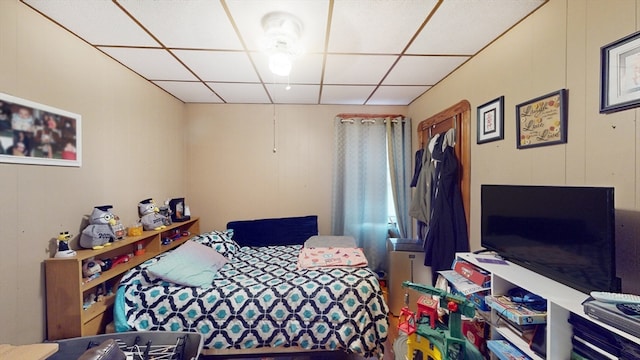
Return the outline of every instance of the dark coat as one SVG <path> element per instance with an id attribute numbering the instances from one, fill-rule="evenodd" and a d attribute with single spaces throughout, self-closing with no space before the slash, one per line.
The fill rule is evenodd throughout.
<path id="1" fill-rule="evenodd" d="M 442 146 L 443 136 L 439 136 L 431 157 L 437 161 L 433 197 L 431 201 L 431 213 L 428 233 L 424 244 L 425 256 L 424 265 L 431 267 L 433 286 L 438 276 L 438 271 L 451 269 L 456 252 L 466 252 L 470 249 L 467 231 L 467 227 L 458 174 L 459 165 L 454 150 L 451 146 L 446 146 L 443 151 Z"/>

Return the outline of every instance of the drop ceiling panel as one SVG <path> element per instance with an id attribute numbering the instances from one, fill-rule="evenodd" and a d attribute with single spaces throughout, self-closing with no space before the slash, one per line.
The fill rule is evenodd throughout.
<path id="1" fill-rule="evenodd" d="M 164 46 L 172 48 L 208 49 L 227 50 L 244 50 L 220 2 L 208 0 L 166 1 L 118 0 L 119 4 L 139 21 L 142 26 L 152 33 Z"/>
<path id="2" fill-rule="evenodd" d="M 320 87 L 316 85 L 291 85 L 289 90 L 287 90 L 287 84 L 277 83 L 273 84 L 265 84 L 274 103 L 293 104 L 317 104 L 318 102 Z"/>
<path id="3" fill-rule="evenodd" d="M 323 87 L 321 103 L 324 104 L 333 104 L 356 105 L 361 105 L 365 104 L 367 99 L 375 89 L 375 86 L 339 86 L 327 85 Z"/>
<path id="4" fill-rule="evenodd" d="M 142 29 L 125 13 L 120 10 L 117 5 L 109 1 L 97 0 L 75 1 L 28 0 L 23 2 L 30 4 L 54 21 L 91 44 L 98 45 L 127 46 L 160 46 L 157 42 Z"/>
<path id="5" fill-rule="evenodd" d="M 262 84 L 250 84 L 228 83 L 207 83 L 226 103 L 248 103 L 252 104 L 259 103 L 269 103 L 271 102 L 265 89 Z"/>
<path id="6" fill-rule="evenodd" d="M 186 103 L 251 103 L 407 105 L 525 17 L 545 4 L 547 0 L 145 0 L 18 0 L 88 43 L 139 75 Z M 263 16 L 272 12 L 287 12 L 297 17 L 303 25 L 298 46 L 302 51 L 294 59 L 290 76 L 275 76 L 270 72 L 264 42 Z"/>
<path id="7" fill-rule="evenodd" d="M 468 57 L 442 56 L 403 56 L 383 82 L 384 85 L 433 85 L 459 66 L 468 59 Z"/>
<path id="8" fill-rule="evenodd" d="M 190 72 L 181 64 L 168 52 L 164 50 L 158 49 L 130 48 L 108 47 L 99 47 L 99 49 L 142 76 L 150 80 L 182 80 L 184 81 L 197 80 L 194 75 Z"/>
<path id="9" fill-rule="evenodd" d="M 544 2 L 540 0 L 455 0 L 451 1 L 444 1 L 435 14 L 420 33 L 416 40 L 407 50 L 407 54 L 455 54 L 472 55 L 476 53 Z"/>
<path id="10" fill-rule="evenodd" d="M 198 50 L 173 50 L 173 53 L 190 69 L 194 72 L 199 79 L 204 81 L 237 82 L 259 82 L 259 79 L 248 56 L 243 52 L 229 52 Z"/>
<path id="11" fill-rule="evenodd" d="M 410 103 L 430 88 L 430 86 L 380 86 L 367 102 L 367 105 L 402 105 Z"/>
<path id="12" fill-rule="evenodd" d="M 436 0 L 426 1 L 418 1 L 412 0 L 392 1 L 335 0 L 328 52 L 345 53 L 400 54 L 410 41 L 436 4 Z"/>
<path id="13" fill-rule="evenodd" d="M 388 55 L 328 55 L 326 61 L 325 84 L 366 84 L 370 85 L 379 83 L 396 60 L 398 56 Z"/>
<path id="14" fill-rule="evenodd" d="M 222 103 L 223 101 L 212 91 L 200 82 L 190 82 L 168 81 L 154 81 L 155 84 L 172 94 L 177 98 L 184 102 L 191 103 Z"/>

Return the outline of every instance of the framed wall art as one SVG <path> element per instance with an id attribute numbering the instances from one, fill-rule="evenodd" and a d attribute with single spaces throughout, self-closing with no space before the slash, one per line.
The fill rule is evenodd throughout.
<path id="1" fill-rule="evenodd" d="M 479 144 L 504 139 L 504 132 L 503 128 L 504 124 L 504 96 L 501 96 L 482 105 L 477 108 L 477 143 Z"/>
<path id="2" fill-rule="evenodd" d="M 640 32 L 637 32 L 602 47 L 601 46 L 600 113 L 609 113 L 629 109 L 640 105 Z"/>
<path id="3" fill-rule="evenodd" d="M 562 89 L 557 91 L 544 95 L 520 104 L 516 105 L 517 148 L 520 149 L 565 143 L 567 142 L 567 89 Z"/>
<path id="4" fill-rule="evenodd" d="M 81 167 L 81 116 L 67 111 L 0 93 L 0 162 L 26 164 Z"/>

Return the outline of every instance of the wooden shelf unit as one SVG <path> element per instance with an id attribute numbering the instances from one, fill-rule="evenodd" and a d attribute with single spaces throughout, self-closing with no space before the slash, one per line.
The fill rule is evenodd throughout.
<path id="1" fill-rule="evenodd" d="M 106 325 L 113 320 L 113 306 L 115 298 L 114 294 L 122 276 L 129 270 L 142 263 L 183 243 L 193 236 L 200 234 L 198 217 L 182 222 L 176 222 L 159 231 L 145 231 L 139 236 L 130 236 L 97 250 L 89 249 L 77 250 L 77 255 L 69 258 L 51 258 L 45 260 L 47 327 L 47 340 L 53 340 L 101 334 L 105 332 Z M 133 254 L 138 244 L 142 245 L 144 253 L 133 257 L 128 261 L 114 266 L 90 281 L 83 277 L 82 271 L 83 261 L 93 258 L 98 259 L 114 258 L 121 255 Z M 106 294 L 102 300 L 85 309 L 83 307 L 85 297 L 102 289 L 106 289 Z M 180 233 L 189 232 L 188 236 L 181 236 L 166 245 L 162 245 L 162 239 L 175 235 L 176 231 Z"/>

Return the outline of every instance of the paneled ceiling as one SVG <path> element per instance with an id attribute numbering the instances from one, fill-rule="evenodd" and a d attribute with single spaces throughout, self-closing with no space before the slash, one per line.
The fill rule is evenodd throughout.
<path id="1" fill-rule="evenodd" d="M 129 69 L 186 103 L 408 105 L 548 0 L 110 0 L 20 0 L 25 4 Z M 292 71 L 288 77 L 274 75 L 269 71 L 267 55 L 263 52 L 264 30 L 260 22 L 265 15 L 277 11 L 291 13 L 303 24 L 300 36 L 301 54 L 294 59 Z"/>

